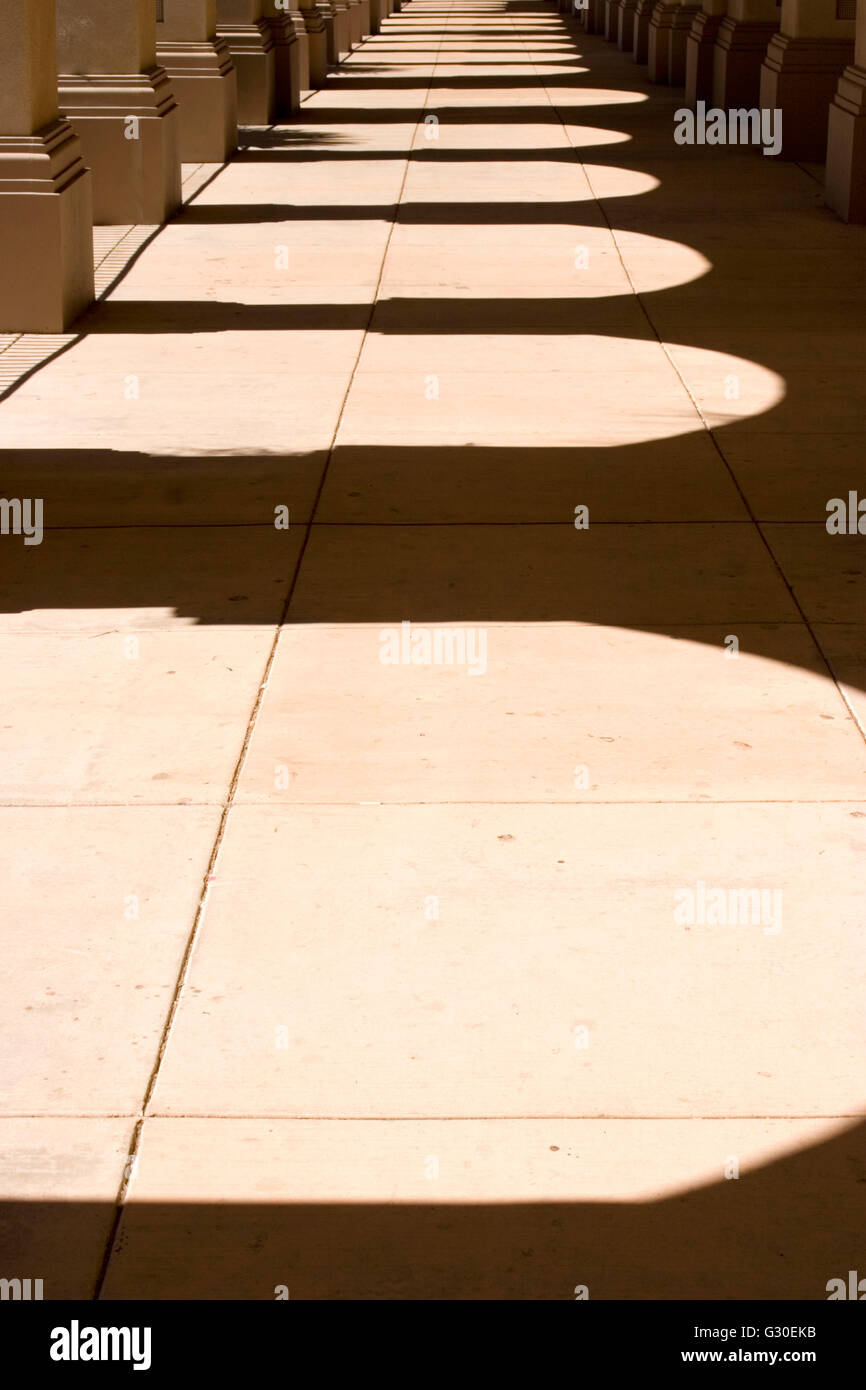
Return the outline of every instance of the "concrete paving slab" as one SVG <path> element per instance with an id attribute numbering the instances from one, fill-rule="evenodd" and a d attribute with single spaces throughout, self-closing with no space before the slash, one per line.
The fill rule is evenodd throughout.
<path id="1" fill-rule="evenodd" d="M 0 809 L 5 912 L 22 927 L 14 959 L 4 958 L 2 1002 L 5 1065 L 0 1097 L 0 1114 L 135 1115 L 155 1064 L 184 953 L 203 891 L 210 852 L 219 819 L 219 808 L 119 807 Z M 9 1157 L 0 1168 L 0 1201 L 11 1194 L 2 1188 L 9 1171 Z"/>
<path id="2" fill-rule="evenodd" d="M 421 617 L 404 628 L 409 658 L 427 634 L 428 664 L 386 665 L 381 658 L 403 642 L 404 624 L 289 628 L 283 633 L 237 794 L 239 802 L 306 803 L 543 801 L 552 803 L 694 801 L 815 798 L 832 800 L 859 795 L 866 772 L 866 751 L 809 633 L 802 626 L 734 624 L 735 634 L 718 628 L 672 628 L 665 634 L 574 624 L 425 624 Z M 778 739 L 794 744 L 798 730 L 808 729 L 814 757 L 794 763 L 779 754 Z M 353 670 L 352 689 L 340 692 L 339 671 Z M 619 693 L 610 692 L 610 670 L 619 671 Z M 580 690 L 579 702 L 562 691 Z"/>
<path id="3" fill-rule="evenodd" d="M 614 806 L 517 806 L 238 808 L 232 815 L 206 917 L 153 1099 L 154 1113 L 253 1116 L 761 1116 L 858 1114 L 861 1094 L 863 959 L 855 936 L 862 906 L 857 868 L 864 846 L 863 802 L 844 805 Z M 730 890 L 763 890 L 766 914 L 730 905 Z M 245 950 L 238 950 L 238 914 L 243 916 Z M 827 915 L 827 883 L 833 884 L 834 911 Z M 722 916 L 705 906 L 717 892 Z"/>

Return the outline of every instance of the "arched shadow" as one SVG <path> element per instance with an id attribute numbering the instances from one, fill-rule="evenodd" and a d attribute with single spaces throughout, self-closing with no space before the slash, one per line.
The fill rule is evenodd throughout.
<path id="1" fill-rule="evenodd" d="M 196 1200 L 170 1202 L 138 1195 L 134 1179 L 101 1295 L 108 1300 L 273 1300 L 276 1285 L 287 1286 L 292 1300 L 572 1300 L 576 1285 L 588 1287 L 590 1300 L 825 1300 L 829 1281 L 863 1269 L 862 1232 L 866 1215 L 866 1126 L 861 1123 L 820 1142 L 761 1165 L 743 1165 L 738 1178 L 707 1183 L 654 1201 L 566 1200 L 452 1202 L 447 1200 L 336 1201 L 238 1200 L 226 1195 L 239 1179 L 222 1169 L 220 1201 L 208 1197 L 209 1177 Z M 44 1273 L 46 1299 L 92 1297 L 115 1216 L 110 1202 L 0 1202 L 4 1268 Z M 588 1133 L 572 1148 L 566 1123 L 538 1121 L 539 1147 L 517 1155 L 518 1181 L 542 1184 L 555 1173 L 579 1191 L 584 1168 L 596 1159 Z M 279 1192 L 292 1184 L 292 1162 L 253 1145 L 239 1181 Z M 349 1151 L 341 1163 L 325 1148 L 325 1181 L 351 1184 Z M 207 1125 L 202 1123 L 189 1154 L 199 1172 L 209 1170 Z M 275 1121 L 271 1128 L 283 1156 L 292 1151 L 293 1122 Z M 61 1252 L 77 1251 L 75 1278 Z M 395 1135 L 393 1161 L 403 1159 L 403 1138 Z M 146 1178 L 150 1154 L 145 1146 L 141 1171 Z"/>
<path id="2" fill-rule="evenodd" d="M 567 339 L 581 333 L 631 346 L 665 341 L 759 365 L 787 383 L 785 397 L 714 429 L 672 433 L 656 423 L 656 437 L 575 444 L 532 442 L 533 416 L 519 444 L 345 439 L 334 451 L 294 448 L 272 453 L 238 439 L 228 452 L 127 449 L 5 449 L 1 463 L 7 496 L 44 496 L 50 505 L 46 544 L 22 555 L 0 584 L 1 610 L 28 623 L 39 610 L 168 610 L 201 624 L 438 622 L 573 622 L 652 632 L 719 646 L 727 632 L 748 624 L 753 654 L 825 676 L 831 666 L 859 686 L 862 666 L 845 633 L 862 622 L 862 543 L 859 537 L 829 537 L 823 523 L 826 497 L 845 494 L 863 437 L 847 406 L 855 384 L 851 315 L 862 291 L 838 272 L 837 256 L 863 258 L 862 239 L 804 196 L 799 172 L 776 169 L 742 201 L 742 216 L 712 225 L 681 171 L 706 167 L 646 133 L 643 103 L 589 104 L 565 111 L 566 124 L 614 122 L 629 137 L 628 168 L 657 180 L 652 192 L 601 197 L 604 216 L 620 237 L 630 231 L 686 243 L 713 265 L 708 275 L 634 295 L 629 290 L 568 299 L 540 293 L 522 298 L 388 293 L 377 307 L 343 301 L 301 305 L 110 299 L 79 325 L 86 335 L 365 331 L 377 339 L 485 335 Z M 568 1298 L 575 1283 L 588 1283 L 593 1297 L 823 1299 L 827 1280 L 858 1266 L 864 1183 L 862 1124 L 828 1141 L 766 1164 L 735 1182 L 716 1182 L 654 1202 L 391 1203 L 167 1202 L 139 1200 L 134 1181 L 104 1291 L 107 1297 L 271 1297 L 274 1283 L 289 1284 L 293 1298 Z M 93 1286 L 114 1218 L 112 1204 L 5 1203 L 0 1216 L 7 1249 L 29 1270 L 65 1244 L 88 1243 Z M 588 203 L 420 201 L 400 206 L 403 226 L 586 226 Z M 382 219 L 390 206 L 194 205 L 177 220 L 180 226 Z M 724 151 L 711 195 L 729 213 L 753 152 Z M 478 124 L 550 120 L 549 107 L 471 111 Z M 406 120 L 406 111 L 329 110 L 328 124 Z M 622 150 L 592 149 L 592 180 L 623 169 Z M 290 506 L 293 530 L 282 536 L 271 524 L 275 502 Z M 577 535 L 570 519 L 576 502 L 590 506 L 591 529 Z M 809 231 L 817 227 L 833 251 L 809 250 Z M 622 418 L 634 381 L 624 366 L 620 390 Z M 737 252 L 764 239 L 747 272 Z M 295 387 L 287 374 L 281 399 L 289 419 Z M 814 342 L 840 354 L 816 366 Z M 714 380 L 702 408 L 711 412 L 720 384 Z M 577 391 L 590 359 L 565 384 Z M 682 379 L 701 389 L 683 356 Z M 561 1136 L 551 1120 L 550 1151 Z M 622 85 L 642 83 L 629 69 Z"/>

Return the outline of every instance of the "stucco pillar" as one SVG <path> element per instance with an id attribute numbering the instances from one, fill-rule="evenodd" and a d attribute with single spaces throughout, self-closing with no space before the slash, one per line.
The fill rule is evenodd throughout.
<path id="1" fill-rule="evenodd" d="M 667 83 L 669 79 L 670 49 L 670 38 L 675 14 L 679 9 L 678 0 L 658 0 L 652 11 L 649 24 L 647 56 L 649 81 L 659 83 Z"/>
<path id="2" fill-rule="evenodd" d="M 94 298 L 91 176 L 83 161 L 80 141 L 69 122 L 58 114 L 54 0 L 4 0 L 0 8 L 0 52 L 3 58 L 3 80 L 0 84 L 0 332 L 58 333 L 66 329 Z"/>
<path id="3" fill-rule="evenodd" d="M 300 106 L 302 97 L 311 90 L 309 51 L 309 40 L 303 17 L 296 0 L 264 0 L 263 16 L 268 24 L 275 49 L 275 111 L 278 118 L 289 115 Z"/>
<path id="4" fill-rule="evenodd" d="M 157 58 L 168 74 L 178 103 L 180 156 L 184 162 L 223 162 L 237 146 L 237 78 L 227 45 L 216 33 L 216 0 L 164 0 L 157 10 Z"/>
<path id="5" fill-rule="evenodd" d="M 686 62 L 685 79 L 686 103 L 694 107 L 699 99 L 712 103 L 713 87 L 713 55 L 715 42 L 722 20 L 725 16 L 727 0 L 701 0 L 701 8 L 693 15 L 686 45 Z"/>
<path id="6" fill-rule="evenodd" d="M 349 12 L 349 22 L 350 40 L 352 47 L 359 45 L 364 37 L 370 34 L 370 0 L 347 0 Z"/>
<path id="7" fill-rule="evenodd" d="M 170 80 L 156 58 L 155 0 L 57 0 L 57 45 L 59 105 L 81 140 L 83 156 L 93 175 L 93 215 L 95 224 L 162 223 L 181 205 L 181 186 L 178 110 Z"/>
<path id="8" fill-rule="evenodd" d="M 856 11 L 855 62 L 845 69 L 840 79 L 829 113 L 826 179 L 826 201 L 847 222 L 866 223 L 866 0 L 858 0 Z"/>
<path id="9" fill-rule="evenodd" d="M 604 0 L 603 19 L 603 36 L 607 42 L 616 42 L 618 33 L 619 0 Z"/>
<path id="10" fill-rule="evenodd" d="M 604 34 L 605 12 L 605 0 L 588 0 L 587 8 L 584 17 L 585 27 L 588 33 L 599 34 Z"/>
<path id="11" fill-rule="evenodd" d="M 673 12 L 668 44 L 668 81 L 671 86 L 684 88 L 686 79 L 686 54 L 688 38 L 693 20 L 700 10 L 697 0 L 678 0 L 678 8 Z"/>
<path id="12" fill-rule="evenodd" d="M 616 36 L 618 49 L 628 53 L 633 52 L 634 34 L 634 23 L 637 0 L 619 0 L 617 23 L 617 32 Z"/>
<path id="13" fill-rule="evenodd" d="M 761 68 L 771 37 L 777 31 L 781 12 L 776 0 L 728 0 L 727 13 L 720 24 L 714 48 L 713 71 L 713 105 L 722 109 L 758 107 L 760 99 Z"/>
<path id="14" fill-rule="evenodd" d="M 637 63 L 645 65 L 648 61 L 648 47 L 650 23 L 655 6 L 656 0 L 638 0 L 634 19 L 632 56 Z"/>
<path id="15" fill-rule="evenodd" d="M 324 16 L 314 0 L 298 0 L 300 13 L 307 35 L 310 84 L 314 87 L 321 85 L 325 80 L 328 66 L 326 25 Z"/>
<path id="16" fill-rule="evenodd" d="M 240 125 L 267 125 L 273 123 L 276 113 L 276 62 L 275 45 L 268 20 L 264 16 L 265 0 L 217 0 L 217 34 L 227 42 L 232 62 L 237 70 L 238 120 Z"/>
<path id="17" fill-rule="evenodd" d="M 335 65 L 351 51 L 350 27 L 348 5 L 345 0 L 316 0 L 317 6 L 325 21 L 327 62 L 331 65 Z"/>
<path id="18" fill-rule="evenodd" d="M 761 72 L 760 103 L 763 108 L 783 110 L 782 158 L 823 162 L 826 153 L 829 111 L 841 74 L 854 58 L 855 21 L 837 18 L 838 11 L 845 8 L 833 0 L 783 0 L 780 30 L 770 41 Z"/>

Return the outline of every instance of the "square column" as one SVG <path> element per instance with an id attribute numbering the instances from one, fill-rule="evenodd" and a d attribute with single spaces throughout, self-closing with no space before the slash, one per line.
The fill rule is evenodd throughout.
<path id="1" fill-rule="evenodd" d="M 826 176 L 826 202 L 847 222 L 866 223 L 866 0 L 858 0 L 856 16 L 855 51 L 854 63 L 845 69 L 840 79 L 829 113 Z"/>
<path id="2" fill-rule="evenodd" d="M 91 174 L 84 164 L 80 142 L 69 122 L 58 115 L 54 0 L 4 0 L 0 9 L 0 46 L 4 70 L 0 93 L 0 333 L 57 333 L 66 330 L 94 299 Z"/>
<path id="3" fill-rule="evenodd" d="M 217 0 L 217 35 L 227 43 L 232 62 L 237 72 L 238 125 L 262 126 L 273 123 L 276 113 L 276 63 L 275 46 L 268 20 L 263 15 L 265 0 Z"/>
<path id="4" fill-rule="evenodd" d="M 296 0 L 266 0 L 264 12 L 275 47 L 275 97 L 277 117 L 285 117 L 298 108 L 304 95 L 311 91 L 309 39 L 304 21 Z"/>
<path id="5" fill-rule="evenodd" d="M 370 32 L 370 0 L 347 0 L 349 11 L 350 40 L 353 47 L 358 46 Z"/>
<path id="6" fill-rule="evenodd" d="M 713 65 L 713 105 L 725 109 L 758 107 L 760 99 L 761 67 L 771 38 L 778 29 L 780 10 L 776 0 L 728 0 L 727 15 L 722 19 L 715 42 Z"/>
<path id="7" fill-rule="evenodd" d="M 619 6 L 617 20 L 617 45 L 620 50 L 629 53 L 633 52 L 635 14 L 637 7 L 637 0 L 619 0 Z"/>
<path id="8" fill-rule="evenodd" d="M 618 33 L 619 7 L 619 0 L 605 0 L 603 19 L 604 24 L 603 33 L 605 40 L 609 42 L 616 42 Z"/>
<path id="9" fill-rule="evenodd" d="M 726 10 L 726 0 L 702 0 L 701 7 L 693 17 L 686 45 L 686 60 L 685 85 L 687 105 L 694 107 L 699 99 L 711 104 L 713 93 L 713 56 L 715 41 Z"/>
<path id="10" fill-rule="evenodd" d="M 335 65 L 351 51 L 350 24 L 347 0 L 317 0 L 317 7 L 323 16 L 326 32 L 327 60 L 330 65 Z"/>
<path id="11" fill-rule="evenodd" d="M 237 146 L 237 78 L 226 43 L 216 35 L 216 0 L 163 0 L 161 11 L 163 18 L 157 21 L 157 58 L 168 74 L 178 102 L 180 157 L 184 162 L 224 162 Z"/>
<path id="12" fill-rule="evenodd" d="M 299 11 L 307 36 L 308 48 L 309 75 L 311 87 L 317 87 L 323 83 L 327 74 L 328 64 L 328 44 L 325 18 L 315 0 L 299 0 Z"/>
<path id="13" fill-rule="evenodd" d="M 587 33 L 594 34 L 604 34 L 605 8 L 604 0 L 589 0 L 584 16 L 584 23 Z"/>
<path id="14" fill-rule="evenodd" d="M 648 60 L 649 28 L 656 0 L 639 0 L 635 12 L 633 31 L 633 45 L 632 54 L 634 61 L 640 64 L 646 64 Z"/>
<path id="15" fill-rule="evenodd" d="M 761 106 L 770 109 L 781 109 L 783 113 L 782 158 L 823 162 L 826 153 L 829 111 L 842 72 L 854 59 L 854 20 L 837 19 L 837 0 L 783 0 L 780 32 L 771 39 L 761 72 Z"/>
<path id="16" fill-rule="evenodd" d="M 671 86 L 684 88 L 686 80 L 686 57 L 688 40 L 693 20 L 700 11 L 699 4 L 694 0 L 679 0 L 679 8 L 673 13 L 669 37 L 668 58 L 668 81 Z"/>
<path id="17" fill-rule="evenodd" d="M 59 104 L 81 141 L 83 155 L 93 174 L 93 212 L 95 224 L 142 223 L 163 223 L 181 204 L 181 184 L 178 109 L 168 76 L 156 60 L 156 28 L 154 0 L 57 0 L 57 43 Z"/>
<path id="18" fill-rule="evenodd" d="M 649 70 L 649 81 L 657 83 L 665 83 L 669 82 L 670 58 L 670 40 L 675 14 L 679 9 L 678 0 L 660 0 L 653 8 L 649 24 L 647 58 Z"/>

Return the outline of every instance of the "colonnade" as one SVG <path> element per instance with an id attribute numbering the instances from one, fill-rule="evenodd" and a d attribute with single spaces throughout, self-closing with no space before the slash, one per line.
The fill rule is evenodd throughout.
<path id="1" fill-rule="evenodd" d="M 587 0 L 577 12 L 588 32 L 600 34 L 647 67 L 650 81 L 684 88 L 684 104 L 696 108 L 698 101 L 716 109 L 770 109 L 783 111 L 781 158 L 826 164 L 825 201 L 845 221 L 866 222 L 866 0 Z M 561 11 L 572 10 L 575 0 L 559 0 Z"/>
<path id="2" fill-rule="evenodd" d="M 0 91 L 0 332 L 62 332 L 94 298 L 93 225 L 161 224 L 177 210 L 181 200 L 181 163 L 223 163 L 237 146 L 239 126 L 267 125 L 289 115 L 337 63 L 400 6 L 400 0 L 4 0 L 0 12 L 0 47 L 5 69 Z M 722 109 L 771 107 L 784 112 L 782 158 L 826 162 L 826 201 L 844 220 L 866 222 L 866 0 L 588 0 L 576 11 L 588 31 L 602 34 L 647 67 L 650 80 L 684 88 L 684 103 Z M 569 13 L 576 0 L 556 0 Z"/>
<path id="3" fill-rule="evenodd" d="M 0 46 L 5 72 L 0 88 L 0 332 L 62 332 L 94 298 L 93 225 L 161 224 L 181 205 L 181 163 L 224 162 L 238 145 L 238 126 L 266 125 L 290 115 L 327 72 L 400 6 L 400 0 L 1 0 Z"/>

